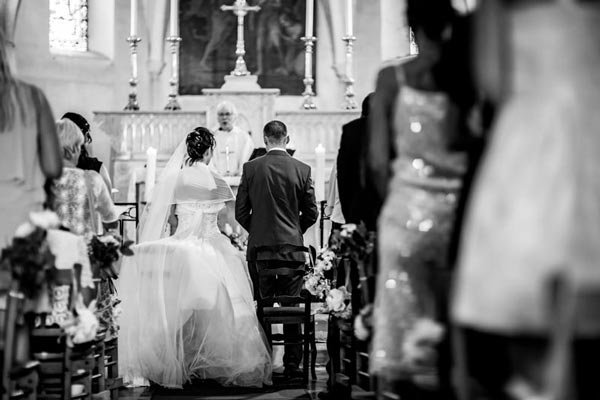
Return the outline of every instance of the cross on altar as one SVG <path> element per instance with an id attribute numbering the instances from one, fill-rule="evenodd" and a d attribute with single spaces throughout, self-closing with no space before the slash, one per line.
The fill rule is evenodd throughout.
<path id="1" fill-rule="evenodd" d="M 232 11 L 237 17 L 238 22 L 237 29 L 236 57 L 237 56 L 235 68 L 231 73 L 231 75 L 238 76 L 243 76 L 250 75 L 250 73 L 247 69 L 244 57 L 245 53 L 244 32 L 244 18 L 248 12 L 252 11 L 256 12 L 260 10 L 260 6 L 249 6 L 245 0 L 236 0 L 234 4 L 229 6 L 225 5 L 220 6 L 222 11 Z"/>

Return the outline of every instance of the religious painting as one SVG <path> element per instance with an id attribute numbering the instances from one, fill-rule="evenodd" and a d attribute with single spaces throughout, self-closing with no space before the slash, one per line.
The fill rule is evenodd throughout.
<path id="1" fill-rule="evenodd" d="M 304 89 L 304 44 L 300 38 L 304 35 L 305 19 L 305 0 L 249 0 L 247 4 L 261 6 L 260 12 L 248 12 L 244 20 L 245 59 L 248 69 L 253 75 L 257 75 L 259 85 L 264 88 L 279 88 L 282 95 L 301 95 Z M 224 82 L 224 76 L 229 74 L 235 68 L 237 31 L 237 18 L 232 11 L 221 11 L 221 5 L 232 5 L 235 0 L 180 0 L 180 37 L 181 35 L 179 93 L 183 95 L 199 95 L 204 88 L 220 88 Z"/>

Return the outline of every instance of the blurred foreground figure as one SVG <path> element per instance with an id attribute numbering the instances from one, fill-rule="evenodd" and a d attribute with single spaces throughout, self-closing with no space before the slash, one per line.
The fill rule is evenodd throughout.
<path id="1" fill-rule="evenodd" d="M 459 352 L 466 357 L 467 374 L 476 385 L 462 385 L 464 398 L 476 398 L 482 392 L 490 399 L 524 398 L 571 399 L 600 398 L 600 388 L 590 370 L 580 368 L 600 358 L 600 265 L 600 157 L 600 114 L 597 110 L 600 98 L 600 1 L 492 1 L 483 2 L 479 12 L 476 36 L 480 42 L 477 51 L 478 78 L 481 90 L 499 106 L 489 145 L 477 177 L 467 212 L 458 264 L 453 313 L 456 321 L 462 325 L 466 347 Z"/>
<path id="2" fill-rule="evenodd" d="M 381 199 L 386 198 L 379 219 L 378 239 L 379 273 L 377 279 L 374 319 L 374 333 L 370 363 L 371 372 L 378 376 L 378 388 L 383 392 L 393 392 L 403 399 L 450 399 L 447 351 L 438 352 L 445 344 L 448 296 L 451 274 L 449 251 L 459 197 L 468 160 L 466 150 L 471 137 L 465 118 L 473 106 L 475 97 L 470 84 L 463 20 L 457 16 L 449 1 L 431 0 L 408 0 L 407 5 L 407 18 L 419 47 L 419 56 L 381 69 L 371 109 L 367 164 Z"/>

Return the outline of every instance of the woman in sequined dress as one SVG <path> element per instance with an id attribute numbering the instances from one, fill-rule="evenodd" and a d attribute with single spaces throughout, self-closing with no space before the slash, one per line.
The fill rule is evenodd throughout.
<path id="1" fill-rule="evenodd" d="M 411 388 L 403 392 L 403 398 L 411 398 L 424 388 L 433 397 L 437 383 L 435 344 L 441 341 L 443 328 L 440 322 L 445 320 L 445 307 L 450 277 L 448 250 L 460 190 L 467 162 L 466 152 L 461 148 L 467 130 L 464 116 L 473 103 L 467 68 L 449 62 L 464 59 L 454 50 L 451 60 L 445 53 L 453 42 L 450 37 L 458 32 L 454 23 L 458 21 L 450 2 L 415 0 L 407 2 L 408 23 L 414 30 L 419 49 L 418 57 L 383 69 L 379 74 L 372 112 L 368 163 L 380 195 L 386 198 L 379 220 L 378 240 L 379 254 L 379 273 L 376 292 L 374 334 L 370 366 L 372 372 L 385 381 L 408 382 Z"/>

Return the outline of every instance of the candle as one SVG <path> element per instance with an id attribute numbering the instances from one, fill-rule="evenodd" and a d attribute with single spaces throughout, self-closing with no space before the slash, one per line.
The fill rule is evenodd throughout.
<path id="1" fill-rule="evenodd" d="M 145 198 L 146 202 L 150 202 L 151 200 L 154 184 L 155 184 L 156 174 L 157 148 L 149 147 L 146 153 L 147 155 L 146 169 L 145 192 Z"/>
<path id="2" fill-rule="evenodd" d="M 325 200 L 325 155 L 326 151 L 324 146 L 320 142 L 315 149 L 316 166 L 315 177 L 315 195 L 317 202 Z"/>
<path id="3" fill-rule="evenodd" d="M 130 5 L 130 36 L 133 37 L 137 36 L 137 28 L 138 6 L 138 0 L 131 0 Z"/>
<path id="4" fill-rule="evenodd" d="M 170 3 L 170 36 L 174 37 L 178 36 L 178 0 L 171 0 Z"/>
<path id="5" fill-rule="evenodd" d="M 350 36 L 349 37 L 353 36 L 353 0 L 346 0 L 346 36 Z"/>
<path id="6" fill-rule="evenodd" d="M 313 35 L 313 28 L 314 6 L 314 0 L 306 0 L 306 21 L 305 36 L 309 38 L 314 36 Z"/>
<path id="7" fill-rule="evenodd" d="M 225 152 L 226 158 L 226 174 L 229 175 L 230 173 L 230 160 L 229 156 L 230 152 L 229 146 L 226 146 Z"/>

